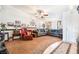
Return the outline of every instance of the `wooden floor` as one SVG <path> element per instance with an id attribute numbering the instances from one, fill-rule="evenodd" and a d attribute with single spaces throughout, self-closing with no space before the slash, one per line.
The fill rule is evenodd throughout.
<path id="1" fill-rule="evenodd" d="M 41 36 L 43 37 L 33 38 L 33 40 L 28 41 L 20 40 L 18 39 L 13 41 L 9 41 L 5 42 L 5 44 L 10 54 L 42 54 L 47 47 L 53 43 L 54 43 L 61 40 L 60 38 L 49 36 Z"/>

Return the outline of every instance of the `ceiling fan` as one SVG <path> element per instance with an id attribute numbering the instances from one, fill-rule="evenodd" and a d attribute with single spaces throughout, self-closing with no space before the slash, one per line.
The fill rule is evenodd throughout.
<path id="1" fill-rule="evenodd" d="M 46 17 L 44 16 L 48 16 L 48 12 L 47 14 L 44 10 L 39 10 L 41 9 L 37 10 L 37 13 L 36 11 L 35 16 L 42 19 Z"/>

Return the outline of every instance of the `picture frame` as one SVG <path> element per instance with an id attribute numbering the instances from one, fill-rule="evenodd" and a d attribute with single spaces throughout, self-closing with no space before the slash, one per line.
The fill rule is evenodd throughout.
<path id="1" fill-rule="evenodd" d="M 62 29 L 62 21 L 57 21 L 57 29 Z"/>
<path id="2" fill-rule="evenodd" d="M 12 22 L 7 22 L 7 25 L 10 26 L 14 26 L 14 23 Z"/>

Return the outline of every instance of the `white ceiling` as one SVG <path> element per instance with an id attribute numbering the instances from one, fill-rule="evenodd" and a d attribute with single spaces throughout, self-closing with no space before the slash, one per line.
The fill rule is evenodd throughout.
<path id="1" fill-rule="evenodd" d="M 73 6 L 69 5 L 13 5 L 11 6 L 27 14 L 34 16 L 38 9 L 43 10 L 48 13 L 48 17 L 51 18 L 58 18 L 56 17 L 60 18 L 63 16 L 60 16 L 64 13 L 62 12 L 67 12 L 69 10 L 74 6 L 72 5 Z"/>
<path id="2" fill-rule="evenodd" d="M 19 6 L 16 5 L 14 6 L 12 7 L 14 7 L 21 10 L 25 12 L 31 13 L 35 13 L 36 11 L 36 10 L 40 9 L 45 11 L 49 13 L 53 13 L 54 14 L 63 12 L 69 9 L 67 8 L 70 6 L 66 5 L 17 5 Z"/>

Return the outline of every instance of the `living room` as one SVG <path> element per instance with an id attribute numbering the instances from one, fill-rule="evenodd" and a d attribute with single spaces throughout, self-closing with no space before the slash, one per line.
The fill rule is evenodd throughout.
<path id="1" fill-rule="evenodd" d="M 33 42 L 32 42 L 33 40 L 37 40 L 35 41 L 37 46 L 39 44 L 40 46 L 43 46 L 41 44 L 44 44 L 44 48 L 42 48 L 43 51 L 41 51 L 39 52 L 40 49 L 37 48 L 39 46 L 35 47 L 35 49 L 37 49 L 38 52 L 34 52 L 34 53 L 43 53 L 44 51 L 50 44 L 55 43 L 56 41 L 61 41 L 63 36 L 63 32 L 62 31 L 63 31 L 63 26 L 62 26 L 62 19 L 61 19 L 61 16 L 60 13 L 62 10 L 59 11 L 58 9 L 56 12 L 53 12 L 51 10 L 56 10 L 59 6 L 56 7 L 55 6 L 53 6 L 54 8 L 51 8 L 52 6 L 36 6 L 34 5 L 34 6 L 31 6 L 31 5 L 20 5 L 18 6 L 18 5 L 15 5 L 15 6 L 9 5 L 9 6 L 4 6 L 2 5 L 0 7 L 1 12 L 0 12 L 0 29 L 1 29 L 1 34 L 0 34 L 1 36 L 0 37 L 1 37 L 1 40 L 5 42 L 5 45 L 10 54 L 11 53 L 11 54 L 14 53 L 15 54 L 15 53 L 24 53 L 25 50 L 22 52 L 21 51 L 16 51 L 16 50 L 18 50 L 18 49 L 16 49 L 16 45 L 18 46 L 19 45 L 21 47 L 20 45 L 21 43 L 18 43 L 18 42 L 22 42 L 22 44 L 25 44 L 23 42 L 29 42 L 29 44 L 32 46 L 33 45 Z M 28 35 L 26 35 L 24 36 L 24 35 L 21 35 L 23 33 L 21 29 L 27 30 L 26 31 Z M 25 53 L 30 53 L 30 51 L 32 51 L 31 53 L 33 53 L 34 50 L 33 51 L 29 49 L 29 48 L 34 49 L 34 48 L 28 47 L 28 48 L 30 51 L 27 51 L 27 48 Z M 16 45 L 12 47 L 12 45 L 14 45 L 14 42 L 16 43 Z M 64 9 L 62 8 L 64 6 L 60 7 L 60 9 Z M 43 40 L 45 40 L 46 42 L 44 43 L 44 41 Z M 39 42 L 43 41 L 42 43 Z M 48 7 L 51 7 L 48 9 Z M 14 47 L 15 49 L 12 48 Z M 59 14 L 57 14 L 59 12 Z M 48 45 L 46 46 L 46 44 Z M 23 47 L 23 49 L 25 48 Z M 36 8 L 39 7 L 39 8 Z M 29 46 L 29 45 L 26 45 Z M 21 49 L 21 48 L 18 48 Z M 52 15 L 54 15 L 52 16 Z M 19 44 L 17 45 L 17 44 Z M 14 51 L 15 50 L 15 52 Z M 52 12 L 52 13 L 51 13 Z M 46 40 L 47 40 L 47 41 Z M 40 43 L 40 44 L 39 43 Z M 35 45 L 34 45 L 35 46 Z M 10 46 L 11 46 L 11 47 Z M 45 46 L 46 46 L 46 47 Z M 10 49 L 11 48 L 11 49 Z"/>

